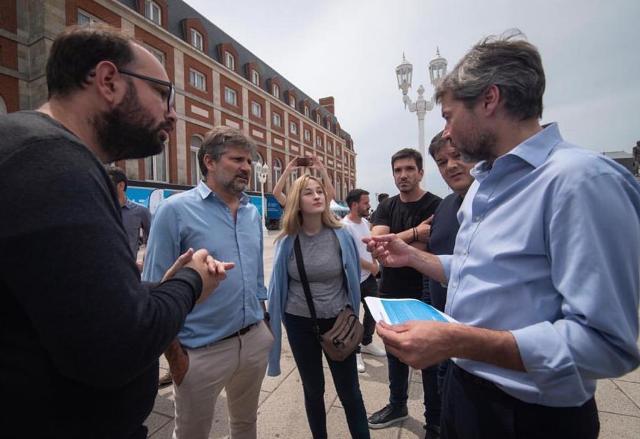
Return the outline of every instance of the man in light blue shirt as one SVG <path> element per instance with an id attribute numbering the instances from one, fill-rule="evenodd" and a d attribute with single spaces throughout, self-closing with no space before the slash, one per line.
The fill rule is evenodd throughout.
<path id="1" fill-rule="evenodd" d="M 198 153 L 198 159 L 204 180 L 191 190 L 175 195 L 163 202 L 155 215 L 147 249 L 143 278 L 152 281 L 159 280 L 175 258 L 187 249 L 204 247 L 217 259 L 235 263 L 235 267 L 220 284 L 214 296 L 193 308 L 178 336 L 165 353 L 173 376 L 176 407 L 176 421 L 174 437 L 191 439 L 208 438 L 217 397 L 222 389 L 226 390 L 229 412 L 231 437 L 255 438 L 258 399 L 273 338 L 264 321 L 264 300 L 268 299 L 263 277 L 263 247 L 261 217 L 243 192 L 250 180 L 252 159 L 256 146 L 239 131 L 226 127 L 217 127 L 208 133 Z"/>
<path id="2" fill-rule="evenodd" d="M 385 266 L 410 266 L 448 285 L 446 312 L 461 324 L 414 322 L 398 326 L 378 325 L 378 330 L 389 351 L 418 369 L 453 356 L 455 364 L 448 372 L 443 395 L 442 438 L 481 438 L 485 437 L 596 438 L 600 429 L 594 397 L 597 379 L 622 375 L 638 366 L 640 359 L 637 345 L 640 250 L 640 188 L 634 177 L 615 162 L 562 140 L 557 124 L 540 126 L 545 77 L 537 48 L 514 36 L 488 39 L 478 43 L 440 83 L 436 96 L 446 122 L 445 130 L 461 153 L 479 162 L 472 171 L 475 179 L 458 213 L 460 225 L 453 255 L 437 256 L 413 249 L 392 235 L 374 238 L 368 246 Z"/>

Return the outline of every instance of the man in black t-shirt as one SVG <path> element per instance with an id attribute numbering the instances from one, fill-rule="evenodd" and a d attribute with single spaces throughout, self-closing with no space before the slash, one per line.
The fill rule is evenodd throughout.
<path id="1" fill-rule="evenodd" d="M 424 250 L 429 237 L 431 219 L 441 199 L 421 188 L 420 184 L 424 174 L 422 155 L 416 150 L 407 148 L 399 151 L 393 155 L 391 161 L 394 181 L 400 193 L 382 202 L 377 209 L 371 235 L 378 235 L 393 233 L 411 245 Z M 384 428 L 408 418 L 407 404 L 409 367 L 387 352 L 390 387 L 389 404 L 369 417 L 369 426 L 373 429 Z M 388 268 L 383 268 L 380 290 L 380 297 L 421 299 L 423 286 L 421 274 L 412 268 Z M 432 416 L 428 416 L 427 424 L 439 426 L 439 408 Z M 431 415 L 431 407 L 425 407 L 425 414 Z M 437 389 L 429 389 L 431 393 Z"/>

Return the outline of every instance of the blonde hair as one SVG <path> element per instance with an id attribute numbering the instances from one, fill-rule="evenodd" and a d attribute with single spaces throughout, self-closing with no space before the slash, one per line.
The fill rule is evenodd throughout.
<path id="1" fill-rule="evenodd" d="M 297 235 L 302 225 L 302 214 L 300 210 L 300 201 L 301 195 L 308 183 L 312 180 L 318 183 L 322 189 L 325 196 L 325 208 L 321 216 L 322 224 L 327 227 L 335 229 L 342 227 L 342 225 L 330 210 L 330 200 L 327 199 L 325 188 L 320 180 L 310 175 L 303 175 L 295 180 L 291 187 L 286 199 L 284 211 L 282 219 L 282 230 L 277 239 L 281 239 L 287 236 Z"/>

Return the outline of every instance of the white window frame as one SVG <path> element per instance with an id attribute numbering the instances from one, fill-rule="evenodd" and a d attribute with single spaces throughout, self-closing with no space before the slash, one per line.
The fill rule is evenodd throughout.
<path id="1" fill-rule="evenodd" d="M 145 48 L 151 52 L 163 65 L 163 66 L 166 65 L 166 60 L 165 53 L 162 51 L 154 47 L 147 44 L 143 44 Z"/>
<path id="2" fill-rule="evenodd" d="M 273 182 L 277 182 L 282 174 L 282 163 L 279 158 L 274 158 L 272 162 L 273 166 L 272 165 L 273 175 Z"/>
<path id="3" fill-rule="evenodd" d="M 194 28 L 190 28 L 190 33 L 191 45 L 197 49 L 201 51 L 205 50 L 204 49 L 204 38 L 202 34 Z"/>
<path id="4" fill-rule="evenodd" d="M 235 56 L 231 53 L 229 51 L 225 51 L 224 53 L 225 65 L 229 70 L 235 71 Z"/>
<path id="5" fill-rule="evenodd" d="M 310 113 L 308 105 L 304 105 L 304 115 L 309 118 L 310 117 Z"/>
<path id="6" fill-rule="evenodd" d="M 145 17 L 158 25 L 162 25 L 162 10 L 160 6 L 155 2 L 151 0 L 145 0 Z"/>
<path id="7" fill-rule="evenodd" d="M 260 85 L 260 74 L 255 70 L 251 70 L 251 82 L 255 85 L 259 87 Z"/>
<path id="8" fill-rule="evenodd" d="M 193 135 L 191 138 L 190 147 L 190 151 L 191 171 L 191 182 L 195 187 L 202 179 L 202 175 L 199 164 L 198 157 L 198 152 L 203 139 L 197 135 Z M 194 139 L 198 141 L 194 143 Z"/>
<path id="9" fill-rule="evenodd" d="M 316 139 L 316 145 L 321 147 L 322 146 L 323 146 L 322 138 L 319 136 L 317 136 Z"/>
<path id="10" fill-rule="evenodd" d="M 224 98 L 226 103 L 235 106 L 239 105 L 238 104 L 237 93 L 234 89 L 225 86 L 224 91 Z"/>
<path id="11" fill-rule="evenodd" d="M 294 96 L 290 95 L 289 98 L 289 106 L 293 108 L 295 108 L 296 103 L 295 98 Z"/>
<path id="12" fill-rule="evenodd" d="M 76 17 L 78 26 L 79 25 L 87 25 L 91 26 L 92 25 L 104 23 L 104 21 L 98 18 L 82 9 L 78 8 L 77 11 L 77 15 Z M 82 23 L 81 21 L 80 16 L 84 17 L 84 19 Z"/>
<path id="13" fill-rule="evenodd" d="M 201 72 L 197 70 L 190 68 L 189 73 L 189 83 L 194 87 L 202 91 L 206 91 L 206 76 Z"/>
<path id="14" fill-rule="evenodd" d="M 311 134 L 310 130 L 306 129 L 304 129 L 304 140 L 309 141 L 311 140 Z"/>
<path id="15" fill-rule="evenodd" d="M 255 101 L 252 101 L 251 104 L 251 112 L 253 116 L 260 118 L 262 118 L 262 105 L 259 103 Z"/>
<path id="16" fill-rule="evenodd" d="M 321 126 L 321 117 L 318 113 L 316 116 L 316 123 Z"/>
<path id="17" fill-rule="evenodd" d="M 256 192 L 260 192 L 261 188 L 260 184 L 261 185 L 258 174 L 255 170 L 255 164 L 252 168 L 253 179 L 252 184 L 252 191 Z M 264 159 L 260 153 L 256 151 L 256 162 L 253 163 L 259 163 L 263 164 L 265 163 Z M 265 182 L 265 187 L 267 183 L 268 182 Z"/>
<path id="18" fill-rule="evenodd" d="M 298 127 L 296 123 L 292 121 L 290 123 L 289 129 L 291 134 L 298 135 Z"/>
<path id="19" fill-rule="evenodd" d="M 168 168 L 168 151 L 169 147 L 167 142 L 162 152 L 156 155 L 145 158 L 145 180 L 149 181 L 168 182 L 169 169 Z"/>
<path id="20" fill-rule="evenodd" d="M 280 97 L 280 89 L 278 85 L 274 83 L 273 85 L 272 83 L 272 95 L 278 98 Z"/>
<path id="21" fill-rule="evenodd" d="M 272 112 L 272 124 L 275 126 L 280 128 L 282 125 L 282 119 L 280 115 L 280 114 L 274 112 L 273 114 Z"/>
<path id="22" fill-rule="evenodd" d="M 331 123 L 329 119 L 327 119 L 325 124 L 325 128 L 330 131 L 331 129 Z"/>

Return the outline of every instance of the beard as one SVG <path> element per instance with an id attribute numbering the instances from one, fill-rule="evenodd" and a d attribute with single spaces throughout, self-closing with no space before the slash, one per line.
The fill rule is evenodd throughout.
<path id="1" fill-rule="evenodd" d="M 110 161 L 141 158 L 158 154 L 163 150 L 166 137 L 162 132 L 171 130 L 171 124 L 166 122 L 156 124 L 151 116 L 141 106 L 135 89 L 130 82 L 123 101 L 111 110 L 98 116 L 94 121 L 98 143 Z"/>
<path id="2" fill-rule="evenodd" d="M 481 132 L 475 124 L 470 124 L 466 133 L 458 136 L 454 143 L 461 155 L 464 161 L 468 163 L 473 163 L 485 160 L 492 162 L 495 158 L 493 151 L 497 142 L 495 134 L 489 131 Z"/>
<path id="3" fill-rule="evenodd" d="M 223 185 L 230 193 L 239 194 L 245 191 L 248 185 L 249 180 L 250 176 L 248 175 L 236 175 L 231 179 L 223 183 Z M 246 182 L 239 178 L 246 178 Z"/>

